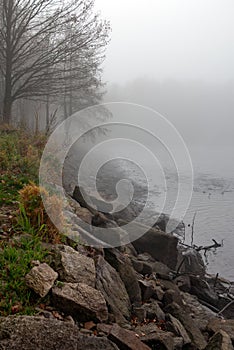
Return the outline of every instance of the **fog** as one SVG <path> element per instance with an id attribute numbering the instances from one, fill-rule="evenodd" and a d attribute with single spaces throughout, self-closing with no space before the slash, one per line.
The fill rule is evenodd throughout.
<path id="1" fill-rule="evenodd" d="M 106 101 L 125 101 L 137 103 L 153 108 L 170 120 L 176 127 L 184 139 L 190 151 L 194 165 L 196 170 L 231 176 L 234 170 L 234 163 L 232 154 L 234 143 L 233 138 L 234 124 L 233 120 L 234 102 L 234 71 L 233 67 L 234 57 L 234 23 L 233 19 L 234 7 L 234 2 L 230 0 L 172 0 L 148 0 L 143 3 L 130 0 L 116 2 L 112 0 L 96 0 L 96 7 L 106 19 L 110 19 L 112 30 L 111 41 L 108 47 L 106 59 L 103 66 L 104 77 L 107 82 Z"/>

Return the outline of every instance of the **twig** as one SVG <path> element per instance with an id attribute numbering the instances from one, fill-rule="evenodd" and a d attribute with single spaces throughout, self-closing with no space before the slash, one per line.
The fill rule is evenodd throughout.
<path id="1" fill-rule="evenodd" d="M 230 306 L 233 304 L 234 304 L 234 299 L 228 303 L 224 308 L 219 311 L 217 315 L 219 316 L 220 315 Z"/>

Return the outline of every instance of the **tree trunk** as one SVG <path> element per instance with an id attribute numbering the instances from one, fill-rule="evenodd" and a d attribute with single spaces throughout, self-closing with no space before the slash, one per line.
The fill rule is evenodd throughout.
<path id="1" fill-rule="evenodd" d="M 12 100 L 11 95 L 7 88 L 6 87 L 5 94 L 3 104 L 3 124 L 10 124 L 11 118 L 11 114 L 13 101 Z"/>

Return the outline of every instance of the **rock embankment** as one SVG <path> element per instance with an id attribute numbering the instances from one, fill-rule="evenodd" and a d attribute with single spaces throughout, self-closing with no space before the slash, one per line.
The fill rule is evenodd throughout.
<path id="1" fill-rule="evenodd" d="M 206 275 L 205 268 L 198 253 L 190 250 L 185 252 L 179 245 L 178 239 L 156 228 L 149 228 L 146 235 L 131 244 L 117 248 L 96 249 L 75 243 L 70 236 L 70 245 L 56 245 L 51 247 L 51 265 L 34 261 L 34 266 L 25 278 L 29 287 L 40 297 L 47 297 L 37 310 L 38 316 L 10 316 L 0 318 L 0 349 L 21 349 L 28 350 L 41 349 L 112 350 L 187 349 L 210 350 L 215 349 L 232 350 L 234 342 L 234 316 L 231 289 L 231 285 L 226 281 Z M 115 223 L 126 218 L 111 218 L 88 208 L 84 208 L 70 198 L 74 211 L 70 214 L 73 233 L 78 235 L 81 228 L 72 218 L 79 216 L 90 223 L 94 221 L 100 225 Z"/>

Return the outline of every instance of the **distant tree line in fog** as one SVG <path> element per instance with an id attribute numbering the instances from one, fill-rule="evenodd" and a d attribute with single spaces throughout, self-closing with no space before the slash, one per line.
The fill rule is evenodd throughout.
<path id="1" fill-rule="evenodd" d="M 103 86 L 101 78 L 101 67 L 105 54 L 105 48 L 108 41 L 109 26 L 108 22 L 101 20 L 100 16 L 94 13 L 94 0 L 0 0 L 0 117 L 3 124 L 15 123 L 18 113 L 13 113 L 15 105 L 19 106 L 36 103 L 43 107 L 45 123 L 47 129 L 55 116 L 57 108 L 61 111 L 65 119 L 74 112 L 83 108 L 97 103 L 101 100 L 103 92 Z M 36 119 L 41 118 L 39 108 L 36 112 Z"/>

